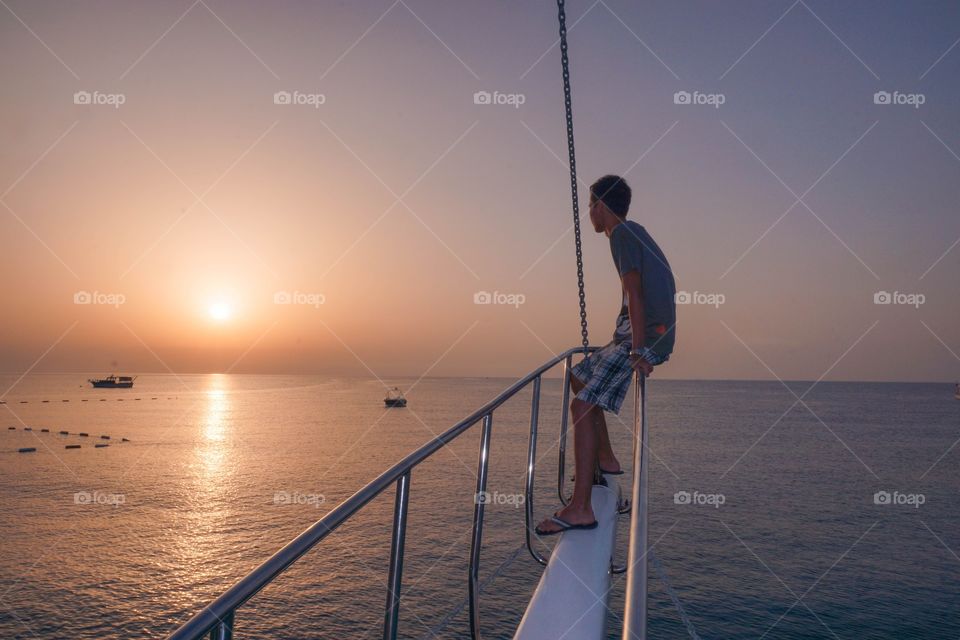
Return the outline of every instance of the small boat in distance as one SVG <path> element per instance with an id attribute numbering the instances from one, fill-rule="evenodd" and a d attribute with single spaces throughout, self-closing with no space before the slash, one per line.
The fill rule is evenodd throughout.
<path id="1" fill-rule="evenodd" d="M 407 401 L 399 389 L 399 388 L 395 387 L 387 392 L 387 396 L 384 398 L 384 402 L 387 407 L 406 407 Z"/>
<path id="2" fill-rule="evenodd" d="M 111 375 L 100 379 L 89 379 L 88 382 L 95 388 L 132 388 L 134 383 L 135 377 L 127 376 L 122 376 Z"/>

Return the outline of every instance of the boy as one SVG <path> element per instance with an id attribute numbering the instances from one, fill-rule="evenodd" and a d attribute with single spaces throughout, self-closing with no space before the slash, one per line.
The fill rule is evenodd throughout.
<path id="1" fill-rule="evenodd" d="M 571 404 L 575 436 L 575 479 L 573 496 L 567 506 L 541 522 L 535 529 L 540 536 L 556 534 L 569 529 L 594 529 L 597 525 L 590 503 L 595 468 L 606 474 L 623 474 L 622 469 L 612 450 L 604 416 L 604 410 L 618 414 L 635 370 L 649 377 L 655 366 L 667 361 L 673 350 L 675 338 L 675 283 L 669 264 L 660 248 L 642 226 L 626 218 L 632 195 L 630 187 L 619 176 L 607 175 L 597 180 L 590 188 L 590 219 L 596 232 L 606 234 L 609 239 L 612 256 L 622 284 L 623 300 L 612 341 L 573 368 L 570 383 L 575 396 Z"/>

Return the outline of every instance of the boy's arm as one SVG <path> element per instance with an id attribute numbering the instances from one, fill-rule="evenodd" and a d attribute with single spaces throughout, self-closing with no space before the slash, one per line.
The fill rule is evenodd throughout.
<path id="1" fill-rule="evenodd" d="M 644 347 L 645 331 L 645 313 L 643 297 L 642 280 L 640 272 L 636 270 L 630 270 L 622 276 L 622 286 L 627 299 L 628 311 L 633 341 L 630 359 L 633 367 L 648 376 L 653 372 L 653 366 L 648 361 L 633 352 Z"/>

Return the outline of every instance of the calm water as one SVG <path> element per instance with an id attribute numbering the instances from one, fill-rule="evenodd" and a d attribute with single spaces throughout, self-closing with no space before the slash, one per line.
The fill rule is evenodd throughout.
<path id="1" fill-rule="evenodd" d="M 0 638 L 81 638 L 162 637 L 210 599 L 388 466 L 495 395 L 512 381 L 501 379 L 424 379 L 409 393 L 410 409 L 383 411 L 379 381 L 298 376 L 140 376 L 134 390 L 94 390 L 81 386 L 86 376 L 40 375 L 27 377 L 8 395 L 0 435 Z M 949 385 L 820 383 L 795 407 L 796 398 L 777 382 L 654 382 L 650 383 L 651 445 L 653 449 L 651 539 L 696 629 L 703 638 L 957 638 L 960 626 L 960 446 L 945 454 L 960 436 L 960 406 Z M 393 491 L 376 500 L 239 612 L 236 625 L 242 638 L 376 638 L 382 621 Z M 466 637 L 464 611 L 438 630 L 446 615 L 463 603 L 479 433 L 471 431 L 414 472 L 402 604 L 403 637 Z M 522 543 L 523 511 L 513 497 L 522 492 L 530 392 L 525 392 L 495 414 L 490 491 L 501 498 L 488 508 L 482 567 L 490 573 Z M 519 555 L 482 594 L 483 624 L 487 638 L 510 637 L 541 572 L 528 555 Z M 543 383 L 537 514 L 554 510 L 559 380 Z M 654 638 L 686 638 L 686 632 L 660 581 L 651 581 L 651 633 Z M 620 419 L 608 421 L 623 462 L 629 458 L 629 400 Z M 616 578 L 609 637 L 618 637 L 624 583 Z M 889 491 L 895 504 L 874 504 L 877 491 Z M 100 434 L 111 435 L 109 448 L 92 447 Z M 90 433 L 90 438 L 56 435 L 59 430 Z M 15 376 L 0 376 L 0 389 L 14 384 Z M 810 383 L 790 383 L 799 396 Z M 22 446 L 37 446 L 37 453 L 17 454 Z M 387 384 L 410 385 L 412 380 L 390 379 Z"/>

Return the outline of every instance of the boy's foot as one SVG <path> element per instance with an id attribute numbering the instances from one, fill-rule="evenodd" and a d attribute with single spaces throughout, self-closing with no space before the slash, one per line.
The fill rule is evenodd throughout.
<path id="1" fill-rule="evenodd" d="M 612 455 L 608 457 L 598 456 L 598 465 L 602 473 L 613 475 L 618 475 L 623 473 L 622 468 L 616 457 Z"/>
<path id="2" fill-rule="evenodd" d="M 555 513 L 553 517 L 546 518 L 538 524 L 535 530 L 538 535 L 552 535 L 573 528 L 595 528 L 596 522 L 592 509 L 588 508 L 585 510 L 574 509 L 572 505 L 568 505 L 559 511 Z"/>

